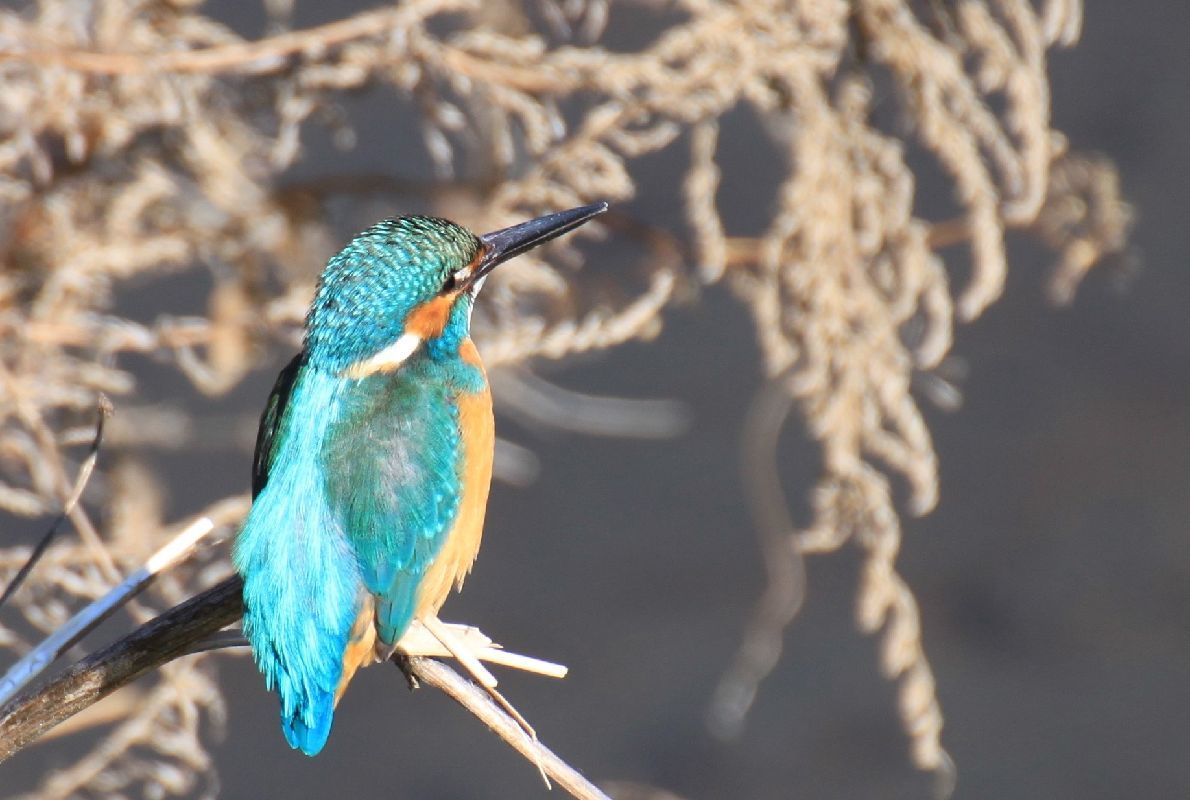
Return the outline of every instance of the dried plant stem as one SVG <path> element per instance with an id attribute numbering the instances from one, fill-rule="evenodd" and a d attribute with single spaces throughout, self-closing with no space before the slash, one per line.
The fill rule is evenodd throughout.
<path id="1" fill-rule="evenodd" d="M 105 619 L 145 589 L 161 571 L 168 568 L 188 556 L 203 538 L 216 527 L 210 517 L 202 517 L 185 528 L 152 556 L 147 563 L 113 588 L 106 594 L 83 609 L 10 668 L 0 681 L 0 707 L 33 680 L 65 651 Z"/>
<path id="2" fill-rule="evenodd" d="M 0 764 L 60 723 L 77 714 L 138 677 L 192 651 L 242 615 L 242 582 L 234 576 L 161 615 L 112 645 L 88 657 L 44 685 L 22 695 L 0 710 Z M 444 691 L 576 799 L 585 800 L 608 800 L 607 796 L 553 752 L 525 733 L 519 722 L 494 703 L 484 691 L 441 662 L 426 656 L 407 657 L 411 677 Z"/>
<path id="3" fill-rule="evenodd" d="M 931 250 L 937 251 L 963 244 L 970 243 L 972 235 L 971 224 L 966 218 L 952 218 L 931 223 L 927 228 L 926 240 Z M 746 237 L 727 237 L 724 241 L 724 266 L 731 268 L 752 267 L 761 260 L 762 239 Z M 1010 221 L 1004 226 L 1008 229 L 1025 229 L 1035 224 L 1033 220 L 1026 221 Z"/>
<path id="4" fill-rule="evenodd" d="M 708 724 L 712 734 L 723 739 L 732 739 L 740 735 L 761 683 L 775 668 L 781 656 L 785 631 L 801 609 L 805 595 L 805 565 L 778 470 L 778 446 L 782 430 L 794 406 L 794 399 L 784 387 L 784 379 L 769 380 L 758 392 L 749 410 L 742 439 L 742 470 L 751 513 L 755 523 L 767 577 L 765 589 L 753 612 L 742 643 L 716 689 L 708 711 Z"/>
<path id="5" fill-rule="evenodd" d="M 74 485 L 61 511 L 34 549 L 25 563 L 11 580 L 0 596 L 1 607 L 22 584 L 55 537 L 62 522 L 69 517 L 80 500 L 94 469 L 102 443 L 105 424 L 113 409 L 110 400 L 101 393 L 98 402 L 98 412 L 94 435 L 87 455 L 80 468 Z M 4 682 L 0 681 L 0 693 Z M 4 702 L 1 693 L 0 703 Z"/>
<path id="6" fill-rule="evenodd" d="M 48 730 L 147 672 L 184 654 L 192 645 L 236 620 L 241 614 L 241 583 L 237 577 L 225 581 L 152 620 L 117 642 L 87 657 L 46 684 L 25 693 L 0 710 L 0 764 Z"/>
<path id="7" fill-rule="evenodd" d="M 409 658 L 410 673 L 419 680 L 441 690 L 486 724 L 497 735 L 571 795 L 582 800 L 609 800 L 606 795 L 563 760 L 538 741 L 528 736 L 518 723 L 494 702 L 485 691 L 463 677 L 443 662 L 424 657 Z"/>
<path id="8" fill-rule="evenodd" d="M 400 10 L 384 9 L 370 12 L 301 31 L 288 32 L 253 42 L 239 42 L 171 53 L 121 53 L 55 49 L 6 50 L 0 53 L 0 62 L 15 61 L 48 66 L 57 66 L 102 75 L 122 75 L 165 72 L 184 73 L 216 73 L 240 69 L 249 69 L 254 72 L 274 71 L 282 65 L 285 58 L 306 51 L 319 50 L 362 38 L 382 34 L 401 21 Z"/>

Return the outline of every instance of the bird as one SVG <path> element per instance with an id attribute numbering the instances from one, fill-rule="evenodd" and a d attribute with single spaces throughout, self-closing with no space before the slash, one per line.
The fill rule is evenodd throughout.
<path id="1" fill-rule="evenodd" d="M 303 348 L 278 375 L 261 417 L 252 467 L 253 503 L 233 547 L 233 565 L 243 580 L 244 632 L 267 688 L 279 695 L 282 730 L 290 746 L 312 756 L 322 751 L 330 734 L 335 706 L 358 668 L 388 657 L 414 620 L 433 620 L 453 587 L 460 587 L 478 553 L 492 474 L 495 438 L 492 400 L 485 369 L 470 335 L 471 312 L 477 294 L 493 268 L 602 214 L 609 206 L 604 201 L 551 214 L 480 236 L 446 219 L 413 215 L 383 220 L 355 236 L 323 269 L 306 319 Z"/>

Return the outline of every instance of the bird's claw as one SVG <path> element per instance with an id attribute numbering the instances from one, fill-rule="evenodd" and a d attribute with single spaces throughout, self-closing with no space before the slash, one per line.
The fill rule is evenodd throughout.
<path id="1" fill-rule="evenodd" d="M 420 682 L 413 671 L 412 665 L 410 657 L 399 652 L 394 652 L 388 657 L 403 674 L 410 690 L 412 691 L 420 688 Z"/>

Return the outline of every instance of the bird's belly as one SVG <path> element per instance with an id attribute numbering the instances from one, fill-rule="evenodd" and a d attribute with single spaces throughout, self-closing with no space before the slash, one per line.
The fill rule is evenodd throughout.
<path id="1" fill-rule="evenodd" d="M 480 546 L 492 472 L 495 438 L 491 394 L 486 388 L 480 392 L 464 394 L 458 398 L 459 425 L 463 433 L 463 466 L 461 472 L 461 495 L 454 523 L 439 552 L 425 572 L 419 585 L 415 618 L 435 616 L 452 589 L 461 586 L 477 555 Z"/>
<path id="2" fill-rule="evenodd" d="M 477 555 L 480 545 L 492 471 L 495 439 L 491 395 L 485 388 L 483 392 L 464 394 L 457 400 L 460 428 L 464 433 L 463 465 L 461 470 L 459 507 L 449 534 L 419 582 L 414 617 L 421 618 L 435 616 L 452 589 L 461 586 Z M 335 698 L 337 702 L 356 671 L 377 658 L 387 658 L 394 645 L 381 642 L 375 626 L 375 604 L 372 595 L 365 591 L 361 593 L 360 607 L 343 655 L 343 672 Z"/>

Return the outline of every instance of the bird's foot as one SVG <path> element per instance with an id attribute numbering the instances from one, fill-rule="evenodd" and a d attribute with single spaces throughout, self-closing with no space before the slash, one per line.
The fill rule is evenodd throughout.
<path id="1" fill-rule="evenodd" d="M 392 661 L 403 674 L 411 691 L 420 688 L 420 682 L 414 673 L 410 661 L 410 656 L 397 652 L 391 652 L 387 659 Z"/>
<path id="2" fill-rule="evenodd" d="M 392 658 L 406 673 L 412 684 L 416 682 L 409 671 L 408 658 L 414 656 L 453 656 L 470 676 L 488 695 L 491 700 L 534 742 L 538 741 L 536 731 L 523 715 L 496 689 L 496 679 L 480 662 L 487 661 L 553 677 L 564 677 L 568 671 L 565 666 L 505 651 L 475 627 L 444 623 L 435 616 L 414 621 L 397 644 Z M 540 760 L 540 755 L 535 748 L 535 761 L 546 785 L 551 786 Z"/>

